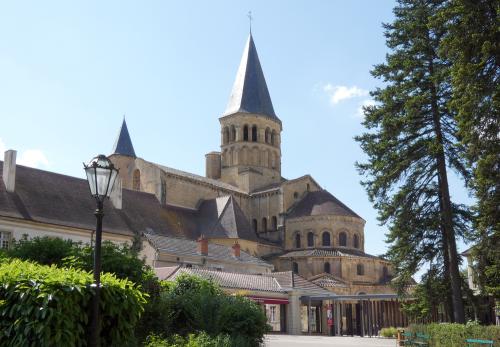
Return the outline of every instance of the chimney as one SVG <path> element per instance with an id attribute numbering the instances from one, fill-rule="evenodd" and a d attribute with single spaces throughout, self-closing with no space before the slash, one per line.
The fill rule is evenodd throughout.
<path id="1" fill-rule="evenodd" d="M 16 156 L 17 152 L 14 150 L 7 150 L 4 154 L 3 172 L 2 177 L 6 187 L 7 192 L 14 192 L 15 188 L 16 168 Z"/>
<path id="2" fill-rule="evenodd" d="M 238 242 L 236 241 L 233 245 L 232 247 L 233 251 L 233 256 L 237 258 L 240 258 L 240 252 L 241 248 Z"/>
<path id="3" fill-rule="evenodd" d="M 198 253 L 202 255 L 207 256 L 208 254 L 208 240 L 206 239 L 204 235 L 201 235 L 199 239 L 197 240 L 198 244 Z"/>
<path id="4" fill-rule="evenodd" d="M 120 177 L 118 176 L 116 179 L 110 195 L 110 200 L 115 209 L 122 209 L 122 182 Z"/>
<path id="5" fill-rule="evenodd" d="M 206 176 L 207 178 L 216 179 L 220 179 L 221 177 L 221 153 L 219 152 L 211 152 L 205 155 L 206 159 Z"/>

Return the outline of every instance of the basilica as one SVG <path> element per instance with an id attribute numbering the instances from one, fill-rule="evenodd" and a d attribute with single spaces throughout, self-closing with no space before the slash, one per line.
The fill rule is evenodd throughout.
<path id="1" fill-rule="evenodd" d="M 275 112 L 251 33 L 247 40 L 226 109 L 219 119 L 220 135 L 220 149 L 205 154 L 206 169 L 205 177 L 148 161 L 146 153 L 136 153 L 125 119 L 109 158 L 119 170 L 119 178 L 105 207 L 104 238 L 117 242 L 130 242 L 134 238 L 141 237 L 145 261 L 154 268 L 161 279 L 171 280 L 181 273 L 187 272 L 212 279 L 228 291 L 246 296 L 262 304 L 274 331 L 296 334 L 303 333 L 375 335 L 382 327 L 407 323 L 390 283 L 392 271 L 388 260 L 365 253 L 364 219 L 326 190 L 309 174 L 292 179 L 284 179 L 281 170 L 281 143 L 282 121 Z M 86 192 L 86 180 L 16 165 L 16 151 L 6 151 L 0 166 L 3 179 L 0 183 L 0 246 L 7 247 L 10 239 L 47 235 L 88 241 L 93 229 L 92 199 Z M 57 209 L 45 205 L 42 196 L 50 187 L 52 201 L 57 201 Z"/>

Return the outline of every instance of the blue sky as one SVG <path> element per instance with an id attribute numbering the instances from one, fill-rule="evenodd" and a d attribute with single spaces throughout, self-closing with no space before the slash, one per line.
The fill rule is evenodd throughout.
<path id="1" fill-rule="evenodd" d="M 201 1 L 13 1 L 0 3 L 0 149 L 16 148 L 20 162 L 47 170 L 83 177 L 82 163 L 97 154 L 110 152 L 124 113 L 137 155 L 151 161 L 198 174 L 204 175 L 204 154 L 218 149 L 220 139 L 219 118 L 225 109 L 249 29 L 247 13 L 251 9 L 254 18 L 252 32 L 276 112 L 283 122 L 282 145 L 282 175 L 289 179 L 309 173 L 323 186 L 366 219 L 366 251 L 373 254 L 385 252 L 385 228 L 377 225 L 376 214 L 359 182 L 361 178 L 354 167 L 354 162 L 365 157 L 353 137 L 362 132 L 360 106 L 370 102 L 368 91 L 381 84 L 368 73 L 374 64 L 383 62 L 386 52 L 381 22 L 391 22 L 393 1 Z M 460 200 L 467 201 L 467 195 L 457 182 L 453 193 Z"/>

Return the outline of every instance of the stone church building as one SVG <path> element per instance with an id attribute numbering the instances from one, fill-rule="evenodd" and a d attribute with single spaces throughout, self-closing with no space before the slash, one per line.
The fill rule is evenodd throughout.
<path id="1" fill-rule="evenodd" d="M 117 242 L 130 240 L 135 235 L 143 236 L 143 253 L 147 262 L 158 270 L 158 276 L 167 280 L 178 273 L 189 271 L 211 278 L 219 278 L 222 287 L 232 291 L 248 291 L 250 297 L 263 303 L 274 330 L 291 333 L 375 334 L 382 326 L 403 325 L 407 322 L 395 300 L 396 296 L 390 286 L 391 268 L 387 260 L 365 253 L 364 219 L 324 189 L 309 174 L 293 179 L 284 179 L 281 170 L 281 144 L 282 122 L 274 110 L 253 39 L 251 34 L 246 43 L 241 61 L 227 106 L 220 119 L 220 145 L 220 150 L 206 153 L 206 175 L 200 176 L 148 161 L 136 155 L 125 119 L 109 158 L 120 171 L 112 197 L 105 207 L 104 238 Z M 86 195 L 84 180 L 15 165 L 15 151 L 8 151 L 0 167 L 3 179 L 0 183 L 0 243 L 25 235 L 34 236 L 47 235 L 86 240 L 93 229 L 92 202 L 90 194 Z M 49 188 L 54 190 L 52 200 L 64 202 L 51 209 L 38 200 Z"/>

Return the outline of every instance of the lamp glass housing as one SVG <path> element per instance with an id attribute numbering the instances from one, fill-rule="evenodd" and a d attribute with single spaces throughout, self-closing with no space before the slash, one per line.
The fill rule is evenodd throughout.
<path id="1" fill-rule="evenodd" d="M 91 195 L 98 200 L 103 201 L 105 197 L 109 198 L 118 174 L 118 170 L 114 166 L 112 162 L 104 155 L 99 155 L 94 158 L 86 165 L 84 163 L 84 169 L 86 173 Z"/>

